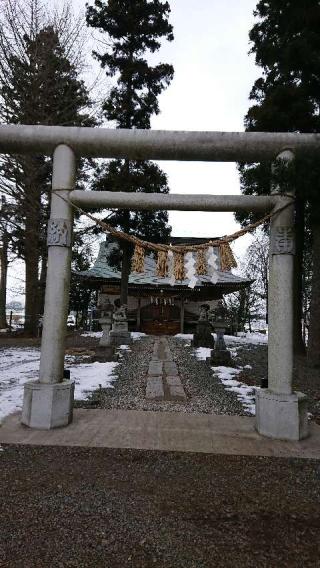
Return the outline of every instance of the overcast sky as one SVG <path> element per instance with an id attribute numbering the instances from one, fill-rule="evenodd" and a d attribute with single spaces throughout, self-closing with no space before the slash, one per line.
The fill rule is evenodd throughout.
<path id="1" fill-rule="evenodd" d="M 170 130 L 196 130 L 239 131 L 243 130 L 243 119 L 248 107 L 248 97 L 251 87 L 259 72 L 255 66 L 253 55 L 248 56 L 249 46 L 248 33 L 253 23 L 253 11 L 256 4 L 256 0 L 170 0 L 171 12 L 170 20 L 173 26 L 175 38 L 173 42 L 163 42 L 163 46 L 156 56 L 157 61 L 169 62 L 174 66 L 175 74 L 172 83 L 159 98 L 161 113 L 152 119 L 152 128 Z M 210 193 L 231 194 L 240 193 L 239 180 L 235 164 L 212 163 L 166 162 L 159 163 L 169 176 L 170 192 L 175 193 Z M 208 213 L 170 212 L 170 222 L 173 228 L 173 234 L 179 236 L 220 236 L 235 231 L 238 227 L 231 213 Z M 85 8 L 85 0 L 72 0 L 77 11 Z M 245 238 L 242 244 L 239 240 L 236 247 L 237 254 L 245 249 L 247 242 Z"/>
<path id="2" fill-rule="evenodd" d="M 154 60 L 170 63 L 174 66 L 175 74 L 171 84 L 159 98 L 161 113 L 152 119 L 152 128 L 170 130 L 192 130 L 243 131 L 243 119 L 249 105 L 248 96 L 253 83 L 260 71 L 255 67 L 253 55 L 248 56 L 249 46 L 248 33 L 253 23 L 253 12 L 257 0 L 170 0 L 171 12 L 170 20 L 174 28 L 175 39 L 172 43 L 165 42 Z M 158 162 L 168 176 L 171 193 L 197 193 L 230 194 L 240 193 L 239 180 L 235 164 L 212 163 L 170 162 Z M 169 218 L 175 236 L 196 236 L 214 237 L 232 233 L 239 228 L 235 221 L 232 213 L 208 213 L 170 212 Z M 249 237 L 243 237 L 232 246 L 237 256 L 243 254 L 249 242 Z M 85 0 L 72 0 L 76 15 L 85 11 Z M 89 60 L 89 76 L 91 64 L 95 76 L 98 64 Z M 19 282 L 10 281 L 9 286 L 15 287 Z M 52 6 L 64 0 L 52 1 Z M 9 298 L 17 295 L 10 293 Z"/>

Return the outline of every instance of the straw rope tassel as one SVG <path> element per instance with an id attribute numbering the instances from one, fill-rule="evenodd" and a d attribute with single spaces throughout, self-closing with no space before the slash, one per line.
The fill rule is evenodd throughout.
<path id="1" fill-rule="evenodd" d="M 220 244 L 220 254 L 221 270 L 224 271 L 228 271 L 232 269 L 230 268 L 236 268 L 237 264 L 233 254 L 230 246 L 228 242 L 224 242 Z"/>
<path id="2" fill-rule="evenodd" d="M 185 278 L 184 254 L 179 252 L 174 252 L 174 276 L 175 280 L 184 280 Z"/>
<path id="3" fill-rule="evenodd" d="M 197 251 L 196 264 L 196 274 L 199 275 L 206 275 L 208 270 L 206 255 L 206 249 L 201 249 Z"/>
<path id="4" fill-rule="evenodd" d="M 168 255 L 167 251 L 159 251 L 157 255 L 157 263 L 156 272 L 158 277 L 162 277 L 163 278 L 167 276 L 168 274 Z"/>
<path id="5" fill-rule="evenodd" d="M 134 253 L 132 261 L 132 271 L 138 273 L 143 273 L 144 271 L 144 264 L 145 250 L 142 246 L 136 245 L 134 251 Z"/>

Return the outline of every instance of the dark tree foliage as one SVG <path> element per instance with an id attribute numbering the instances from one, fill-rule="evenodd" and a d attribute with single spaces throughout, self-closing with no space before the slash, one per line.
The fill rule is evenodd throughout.
<path id="1" fill-rule="evenodd" d="M 108 49 L 103 53 L 93 52 L 108 76 L 116 78 L 116 83 L 111 89 L 103 105 L 103 111 L 106 118 L 116 124 L 117 128 L 150 128 L 151 115 L 159 113 L 158 97 L 173 79 L 173 66 L 161 63 L 153 67 L 146 59 L 146 54 L 156 52 L 160 47 L 160 41 L 163 37 L 169 41 L 173 40 L 172 27 L 168 21 L 170 10 L 169 3 L 158 0 L 137 0 L 133 2 L 129 0 L 111 0 L 104 2 L 96 0 L 93 6 L 87 6 L 87 24 L 108 35 Z M 135 192 L 139 191 L 165 193 L 169 191 L 166 175 L 156 165 L 149 161 L 114 160 L 101 167 L 93 185 L 93 189 L 100 190 Z M 171 232 L 167 224 L 168 218 L 167 212 L 130 212 L 126 210 L 117 210 L 109 221 L 116 227 L 152 241 L 164 241 Z M 131 247 L 121 241 L 122 278 L 121 283 L 121 303 L 127 303 L 127 292 L 130 267 Z M 113 256 L 110 261 L 119 264 L 119 257 Z"/>
<path id="2" fill-rule="evenodd" d="M 77 315 L 76 322 L 78 325 L 79 321 L 79 313 L 81 317 L 82 323 L 87 319 L 88 310 L 92 296 L 92 290 L 87 285 L 85 280 L 80 279 L 76 272 L 89 270 L 92 259 L 90 246 L 84 243 L 80 232 L 76 232 L 74 236 L 73 249 L 72 270 L 69 301 L 69 311 L 75 311 Z"/>
<path id="3" fill-rule="evenodd" d="M 250 94 L 250 99 L 253 103 L 245 118 L 246 131 L 313 132 L 320 132 L 320 3 L 315 0 L 303 2 L 296 0 L 261 0 L 257 5 L 255 13 L 257 21 L 250 32 L 251 52 L 255 54 L 256 62 L 262 69 L 262 75 L 254 84 Z M 310 255 L 308 249 L 309 243 L 313 243 L 313 270 L 316 274 L 319 255 L 314 245 L 319 241 L 315 238 L 320 226 L 320 165 L 315 158 L 297 158 L 295 165 L 295 174 L 293 180 L 297 197 L 296 206 L 296 228 L 297 244 L 295 290 L 295 332 L 296 346 L 299 346 L 300 322 L 302 315 L 302 305 L 310 303 L 310 299 L 306 298 L 302 283 L 311 278 L 305 271 L 310 270 Z M 270 193 L 271 180 L 271 163 L 251 164 L 239 164 L 242 191 L 246 194 L 261 194 Z M 320 309 L 319 300 L 314 302 L 320 284 L 314 278 L 311 305 L 311 321 L 309 347 L 310 358 L 320 358 L 320 323 Z M 252 220 L 252 216 L 238 215 L 238 219 L 245 225 Z"/>
<path id="4" fill-rule="evenodd" d="M 56 26 L 42 23 L 47 21 L 39 2 L 31 0 L 27 7 L 16 2 L 8 3 L 8 8 L 3 17 L 4 24 L 0 31 L 0 115 L 3 122 L 14 124 L 75 125 L 93 125 L 86 111 L 90 105 L 89 97 L 85 85 L 79 78 L 76 66 L 70 59 L 70 52 L 67 39 L 61 37 L 68 26 L 67 14 L 65 21 L 59 20 L 64 32 Z M 38 316 L 43 310 L 43 295 L 47 261 L 46 244 L 46 226 L 49 213 L 49 200 L 52 165 L 51 160 L 41 155 L 29 155 L 25 156 L 4 156 L 0 163 L 1 185 L 1 192 L 7 195 L 13 211 L 11 219 L 14 224 L 11 245 L 12 251 L 26 262 L 26 331 L 36 333 Z"/>

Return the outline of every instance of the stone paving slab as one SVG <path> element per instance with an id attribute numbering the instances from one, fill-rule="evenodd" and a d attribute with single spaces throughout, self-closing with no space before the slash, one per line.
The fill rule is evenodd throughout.
<path id="1" fill-rule="evenodd" d="M 176 401 L 185 401 L 186 399 L 186 395 L 184 390 L 182 386 L 182 384 L 178 385 L 169 385 L 169 394 L 170 398 Z"/>
<path id="2" fill-rule="evenodd" d="M 173 361 L 165 361 L 163 364 L 165 374 L 170 375 L 178 375 L 178 368 L 175 362 Z"/>
<path id="3" fill-rule="evenodd" d="M 20 424 L 20 413 L 14 414 L 5 419 L 0 429 L 0 444 L 16 444 L 123 448 L 175 451 L 196 452 L 217 454 L 312 458 L 320 460 L 320 427 L 312 422 L 310 426 L 311 436 L 305 440 L 298 442 L 288 442 L 261 437 L 255 430 L 255 419 L 251 417 L 214 415 L 190 413 L 124 410 L 76 409 L 74 413 L 74 421 L 69 426 L 48 431 L 31 429 Z"/>
<path id="4" fill-rule="evenodd" d="M 166 382 L 168 385 L 169 386 L 179 386 L 181 385 L 181 381 L 179 376 L 167 376 L 166 378 Z"/>
<path id="5" fill-rule="evenodd" d="M 146 399 L 149 400 L 164 400 L 164 387 L 163 383 L 162 376 L 148 376 L 147 378 L 146 395 Z"/>
<path id="6" fill-rule="evenodd" d="M 153 351 L 152 359 L 149 364 L 146 388 L 146 399 L 148 400 L 161 401 L 184 402 L 187 398 L 180 378 L 178 372 L 178 368 L 172 357 L 171 351 L 166 338 L 160 338 L 155 340 Z M 152 381 L 152 379 L 157 379 L 156 381 Z"/>
<path id="7" fill-rule="evenodd" d="M 148 371 L 148 375 L 161 375 L 163 371 L 163 363 L 162 361 L 158 361 L 152 360 L 149 365 Z"/>

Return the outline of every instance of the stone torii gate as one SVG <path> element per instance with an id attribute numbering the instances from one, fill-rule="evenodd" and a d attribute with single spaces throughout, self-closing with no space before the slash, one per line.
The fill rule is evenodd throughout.
<path id="1" fill-rule="evenodd" d="M 74 189 L 76 176 L 76 158 L 87 157 L 196 161 L 242 161 L 253 162 L 282 160 L 286 165 L 298 154 L 320 154 L 320 134 L 277 133 L 181 132 L 169 131 L 96 129 L 67 127 L 27 126 L 0 126 L 0 153 L 39 153 L 53 156 L 53 168 L 51 214 L 48 226 L 48 265 L 39 380 L 25 384 L 22 423 L 34 428 L 48 429 L 68 425 L 72 420 L 74 383 L 63 379 L 65 342 L 71 262 L 73 211 L 72 204 L 87 208 L 104 207 L 109 208 L 215 211 L 282 211 L 271 219 L 271 243 L 269 288 L 269 310 L 268 389 L 257 390 L 256 403 L 256 429 L 260 434 L 279 439 L 298 440 L 308 436 L 306 395 L 292 391 L 293 357 L 293 297 L 294 211 L 293 196 L 281 193 L 281 187 L 273 188 L 269 196 L 141 194 L 78 191 Z"/>

